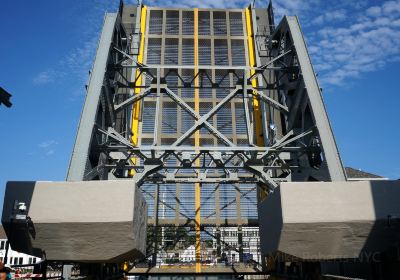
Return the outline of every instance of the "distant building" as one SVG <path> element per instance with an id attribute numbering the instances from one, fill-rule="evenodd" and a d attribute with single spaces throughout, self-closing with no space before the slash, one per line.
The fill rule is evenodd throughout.
<path id="1" fill-rule="evenodd" d="M 183 262 L 194 262 L 195 260 L 195 246 L 193 245 L 191 245 L 185 249 L 180 255 L 180 261 Z"/>
<path id="2" fill-rule="evenodd" d="M 7 239 L 7 237 L 3 228 L 3 226 L 0 226 L 0 260 L 5 263 L 9 265 L 33 264 L 34 264 L 41 261 L 41 259 L 37 257 L 29 255 L 12 250 L 11 245 L 9 248 L 8 252 L 7 261 L 5 261 Z"/>
<path id="3" fill-rule="evenodd" d="M 345 170 L 346 170 L 347 178 L 350 181 L 366 181 L 383 180 L 387 180 L 389 179 L 378 175 L 363 171 L 360 169 L 355 169 L 351 167 L 346 167 Z"/>
<path id="4" fill-rule="evenodd" d="M 234 227 L 221 227 L 220 229 L 221 239 L 221 253 L 225 255 L 229 263 L 235 262 L 239 262 L 239 254 L 240 248 L 238 232 L 238 228 Z M 242 227 L 242 239 L 243 259 L 247 260 L 251 259 L 257 262 L 261 262 L 261 257 L 259 249 L 260 245 L 259 236 L 259 231 L 258 227 Z M 213 246 L 216 251 L 218 245 L 215 239 L 214 240 Z"/>

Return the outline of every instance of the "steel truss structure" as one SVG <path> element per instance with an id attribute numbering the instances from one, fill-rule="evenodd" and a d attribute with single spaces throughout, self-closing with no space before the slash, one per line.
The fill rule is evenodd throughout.
<path id="1" fill-rule="evenodd" d="M 137 7 L 121 5 L 118 13 L 107 13 L 88 87 L 86 98 L 68 173 L 68 180 L 133 180 L 151 200 L 149 224 L 156 226 L 195 227 L 196 239 L 208 227 L 217 227 L 217 231 L 208 233 L 217 239 L 220 226 L 245 226 L 257 226 L 257 217 L 249 218 L 241 214 L 240 201 L 251 193 L 259 202 L 283 181 L 340 181 L 346 178 L 317 82 L 297 17 L 286 17 L 275 28 L 271 4 L 267 9 L 255 9 L 251 4 L 248 8 L 231 10 L 149 8 L 140 3 Z M 193 191 L 185 194 L 193 197 L 194 211 L 189 215 L 182 206 L 186 187 Z M 232 217 L 221 217 L 221 211 L 236 202 L 236 214 Z M 232 196 L 223 200 L 218 190 L 226 185 L 233 186 Z M 201 210 L 204 195 L 213 196 L 209 212 Z M 172 197 L 169 201 L 163 197 L 171 194 L 159 192 L 164 188 L 172 189 Z M 160 216 L 160 209 L 174 212 L 170 215 Z M 200 249 L 196 241 L 196 258 Z M 239 253 L 244 254 L 239 245 Z"/>

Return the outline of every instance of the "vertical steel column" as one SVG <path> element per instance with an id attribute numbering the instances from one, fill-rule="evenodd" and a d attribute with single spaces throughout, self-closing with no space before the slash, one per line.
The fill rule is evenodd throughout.
<path id="1" fill-rule="evenodd" d="M 216 229 L 216 245 L 217 243 L 216 250 L 216 255 L 217 257 L 221 257 L 221 231 L 219 225 Z"/>
<path id="2" fill-rule="evenodd" d="M 154 220 L 153 239 L 154 237 L 153 243 L 153 247 L 154 249 L 152 257 L 152 266 L 155 266 L 157 262 L 158 241 L 158 225 L 159 201 L 160 203 L 159 194 L 159 184 L 157 184 L 156 187 L 155 191 L 155 195 L 154 214 Z"/>
<path id="3" fill-rule="evenodd" d="M 162 119 L 161 102 L 162 104 L 161 95 L 160 83 L 161 75 L 161 69 L 157 68 L 157 85 L 156 104 L 155 115 L 153 139 L 153 145 L 160 145 L 161 143 L 161 139 L 160 135 L 161 133 Z"/>
<path id="4" fill-rule="evenodd" d="M 140 102 L 136 102 L 133 106 L 132 112 L 131 135 L 131 143 L 137 147 L 139 138 L 138 136 L 139 132 L 140 108 Z M 145 36 L 144 36 L 146 29 L 146 24 L 147 6 L 141 7 L 140 26 L 140 31 L 141 37 L 140 41 L 139 54 L 137 59 L 138 63 L 143 63 L 144 53 L 144 48 Z M 135 89 L 133 94 L 140 94 L 141 90 L 140 86 L 145 82 L 142 75 L 140 74 L 140 70 L 136 70 Z M 131 161 L 133 165 L 136 165 L 136 158 L 132 158 Z M 130 170 L 130 175 L 133 176 L 134 174 L 134 169 Z"/>
<path id="5" fill-rule="evenodd" d="M 249 57 L 249 61 L 250 67 L 254 67 L 258 65 L 256 65 L 255 50 L 254 37 L 252 23 L 251 11 L 251 7 L 246 9 L 246 21 L 247 37 Z M 256 144 L 259 146 L 264 146 L 263 134 L 262 129 L 262 116 L 260 108 L 260 103 L 256 96 L 253 98 L 254 118 L 256 138 Z M 256 79 L 252 79 L 252 86 L 255 87 L 258 85 Z M 254 74 L 256 70 L 250 70 L 250 76 Z"/>
<path id="6" fill-rule="evenodd" d="M 200 207 L 201 197 L 201 187 L 200 183 L 195 183 L 195 234 L 196 240 L 195 244 L 196 268 L 196 274 L 201 272 L 201 211 Z M 197 67 L 199 63 L 198 52 L 198 8 L 194 8 L 194 66 L 195 64 L 194 74 L 196 75 L 199 69 Z M 196 77 L 194 82 L 195 90 L 194 94 L 195 102 L 195 112 L 199 114 L 200 110 L 199 97 L 199 77 Z M 200 130 L 195 131 L 195 147 L 200 147 Z M 197 159 L 195 163 L 196 166 L 200 166 L 200 159 Z"/>
<path id="7" fill-rule="evenodd" d="M 91 168 L 89 160 L 91 142 L 93 138 L 92 131 L 93 124 L 96 123 L 96 118 L 106 70 L 107 66 L 107 61 L 109 57 L 110 47 L 112 43 L 117 17 L 118 17 L 116 13 L 107 13 L 104 18 L 103 28 L 101 33 L 95 58 L 90 77 L 84 104 L 81 115 L 75 142 L 68 170 L 67 181 L 80 181 L 84 180 L 84 175 L 88 168 Z"/>
<path id="8" fill-rule="evenodd" d="M 286 16 L 284 19 L 287 23 L 289 31 L 291 35 L 296 52 L 304 82 L 305 87 L 307 90 L 309 100 L 321 141 L 330 176 L 332 181 L 347 181 L 346 176 L 340 156 L 332 130 L 324 104 L 321 92 L 307 49 L 303 34 L 297 17 L 290 17 Z"/>
<path id="9" fill-rule="evenodd" d="M 216 226 L 220 226 L 221 224 L 221 212 L 220 195 L 220 186 L 218 183 L 216 186 L 215 192 L 215 196 L 216 214 Z"/>
<path id="10" fill-rule="evenodd" d="M 243 228 L 242 226 L 238 226 L 238 234 L 237 239 L 238 237 L 239 254 L 239 262 L 243 262 Z"/>
<path id="11" fill-rule="evenodd" d="M 246 17 L 246 24 L 248 45 L 249 61 L 250 67 L 257 67 L 255 38 L 253 29 L 252 6 L 251 4 L 245 11 Z M 256 140 L 256 145 L 261 146 L 265 145 L 264 139 L 263 126 L 263 119 L 261 109 L 261 105 L 257 97 L 253 98 L 254 117 L 255 131 L 256 137 L 255 142 Z M 262 188 L 258 188 L 258 201 L 262 200 L 266 197 L 266 193 Z M 253 79 L 251 83 L 252 83 L 252 87 L 257 87 L 257 79 Z M 250 71 L 250 77 L 256 72 L 253 70 Z"/>

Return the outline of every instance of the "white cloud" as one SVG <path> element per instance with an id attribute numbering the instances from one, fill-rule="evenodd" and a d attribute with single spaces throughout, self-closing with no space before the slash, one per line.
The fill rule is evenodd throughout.
<path id="1" fill-rule="evenodd" d="M 319 0 L 311 0 L 307 1 L 301 0 L 280 0 L 282 1 L 277 1 L 273 2 L 275 18 L 278 22 L 284 15 L 296 15 L 300 17 L 301 18 L 308 13 L 308 11 L 312 10 L 312 8 L 315 4 L 319 2 Z"/>
<path id="2" fill-rule="evenodd" d="M 389 63 L 393 62 L 393 57 L 400 57 L 400 30 L 396 23 L 400 24 L 400 0 L 382 2 L 381 6 L 374 6 L 358 11 L 343 7 L 314 18 L 313 22 L 319 26 L 307 25 L 305 35 L 309 40 L 308 45 L 311 46 L 309 50 L 317 72 L 322 85 L 341 85 L 346 82 L 348 82 L 353 78 L 361 77 L 363 73 L 376 71 L 383 68 Z M 351 17 L 346 16 L 351 13 Z"/>
<path id="3" fill-rule="evenodd" d="M 383 4 L 382 9 L 383 15 L 393 14 L 398 13 L 400 13 L 400 1 L 388 1 Z"/>
<path id="4" fill-rule="evenodd" d="M 97 46 L 104 15 L 105 11 L 115 11 L 118 7 L 119 1 L 112 1 L 94 0 L 91 4 L 91 9 L 87 12 L 85 17 L 71 18 L 71 26 L 77 26 L 76 22 L 79 21 L 79 26 L 84 27 L 77 32 L 77 36 L 79 37 L 77 46 L 65 54 L 60 56 L 60 60 L 55 63 L 51 68 L 45 71 L 41 71 L 33 80 L 33 83 L 38 85 L 50 83 L 55 81 L 59 78 L 68 76 L 78 80 L 83 91 L 83 85 L 86 81 L 88 77 L 88 73 L 92 65 Z"/>
<path id="5" fill-rule="evenodd" d="M 347 15 L 346 16 L 346 11 L 342 9 L 338 10 L 336 10 L 331 12 L 327 12 L 325 15 L 326 20 L 330 21 L 337 20 L 342 20 L 346 19 Z"/>
<path id="6" fill-rule="evenodd" d="M 374 7 L 371 7 L 366 10 L 366 14 L 369 16 L 376 17 L 380 16 L 382 11 L 381 7 L 376 6 L 372 6 Z"/>
<path id="7" fill-rule="evenodd" d="M 338 9 L 340 10 L 329 11 L 322 15 L 320 15 L 311 21 L 311 24 L 316 25 L 321 25 L 325 23 L 325 24 L 333 21 L 340 21 L 346 19 L 347 15 L 346 16 L 346 11 L 342 9 Z"/>
<path id="8" fill-rule="evenodd" d="M 58 144 L 59 143 L 55 140 L 47 140 L 42 142 L 38 145 L 42 152 L 40 153 L 43 154 L 46 156 L 50 156 L 55 154 L 56 150 L 55 148 Z"/>
<path id="9" fill-rule="evenodd" d="M 37 85 L 47 84 L 52 82 L 54 81 L 53 76 L 53 71 L 43 71 L 39 73 L 33 78 L 33 83 Z"/>
<path id="10" fill-rule="evenodd" d="M 79 77 L 82 81 L 86 81 L 88 76 L 88 72 L 91 68 L 93 61 L 98 42 L 97 37 L 92 37 L 90 40 L 85 42 L 80 46 L 72 50 L 62 58 L 59 64 L 61 69 L 67 69 L 69 73 Z"/>
<path id="11" fill-rule="evenodd" d="M 353 78 L 362 77 L 363 73 L 375 71 L 384 68 L 387 64 L 395 61 L 400 55 L 400 0 L 393 0 L 380 2 L 363 0 L 353 1 L 342 0 L 334 1 L 313 0 L 309 1 L 303 0 L 283 0 L 274 2 L 277 24 L 283 15 L 295 15 L 299 17 L 313 63 L 321 81 L 322 86 L 339 85 L 349 82 Z"/>
<path id="12" fill-rule="evenodd" d="M 41 148 L 46 149 L 50 147 L 54 146 L 58 144 L 58 142 L 54 140 L 48 140 L 41 142 L 38 146 Z"/>
<path id="13" fill-rule="evenodd" d="M 54 154 L 55 152 L 55 150 L 51 149 L 52 150 L 48 150 L 45 154 L 46 156 L 50 156 Z"/>
<path id="14" fill-rule="evenodd" d="M 317 17 L 312 21 L 312 24 L 319 25 L 321 25 L 324 21 L 324 15 L 321 15 Z"/>

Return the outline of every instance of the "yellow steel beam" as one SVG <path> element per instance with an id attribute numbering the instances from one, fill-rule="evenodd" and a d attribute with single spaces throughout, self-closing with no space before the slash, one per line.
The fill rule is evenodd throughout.
<path id="1" fill-rule="evenodd" d="M 257 66 L 255 51 L 255 37 L 253 33 L 252 14 L 251 7 L 249 7 L 245 10 L 247 37 L 248 45 L 249 63 L 251 67 Z M 264 146 L 264 142 L 262 126 L 262 118 L 260 102 L 255 96 L 253 100 L 254 120 L 255 124 L 256 144 L 259 146 Z M 267 197 L 267 192 L 262 188 L 258 188 L 259 196 L 259 200 L 262 201 Z M 255 87 L 257 86 L 257 79 L 252 79 L 252 86 Z M 250 76 L 254 74 L 256 70 L 250 70 Z"/>
<path id="2" fill-rule="evenodd" d="M 250 7 L 245 10 L 246 20 L 247 39 L 248 45 L 249 62 L 251 67 L 256 67 L 255 44 L 255 38 L 253 32 L 252 20 L 251 11 Z M 257 146 L 264 146 L 264 143 L 262 127 L 262 118 L 260 104 L 259 100 L 255 97 L 253 98 L 254 118 L 255 125 L 256 141 Z M 257 79 L 252 79 L 252 86 L 255 87 L 257 86 Z M 250 75 L 253 75 L 255 72 L 255 70 L 251 70 Z"/>
<path id="3" fill-rule="evenodd" d="M 131 133 L 131 142 L 134 146 L 138 146 L 139 125 L 140 109 L 140 102 L 136 102 L 133 106 L 132 110 Z M 143 63 L 144 57 L 144 52 L 145 36 L 144 36 L 146 29 L 146 25 L 147 7 L 143 6 L 141 10 L 140 27 L 140 36 L 141 34 L 140 40 L 139 53 L 137 59 L 138 63 Z M 141 90 L 140 86 L 141 86 L 143 82 L 143 76 L 140 76 L 140 71 L 136 69 L 136 74 L 134 94 L 139 94 Z M 137 159 L 132 157 L 131 161 L 133 165 L 136 165 Z M 134 170 L 131 170 L 129 175 L 134 176 Z"/>
<path id="4" fill-rule="evenodd" d="M 252 18 L 252 14 L 251 7 L 248 7 L 245 12 L 246 18 L 246 24 L 248 44 L 249 62 L 251 67 L 257 66 L 255 52 L 255 38 L 253 33 Z M 260 104 L 259 100 L 255 97 L 253 98 L 254 118 L 255 122 L 256 144 L 259 146 L 264 146 L 264 141 L 262 127 L 262 118 Z M 259 194 L 259 200 L 262 201 L 267 197 L 268 193 L 263 189 L 265 188 L 258 188 Z M 268 269 L 272 269 L 275 266 L 272 258 L 268 258 L 266 264 Z M 257 79 L 252 79 L 252 86 L 255 87 L 257 86 Z M 251 69 L 250 76 L 256 72 Z M 271 280 L 276 280 L 279 278 L 272 277 Z"/>
<path id="5" fill-rule="evenodd" d="M 196 273 L 201 273 L 201 215 L 200 211 L 201 191 L 201 187 L 200 183 L 195 183 L 195 241 L 196 239 L 195 249 L 196 269 Z M 194 55 L 195 75 L 198 71 L 198 47 L 198 10 L 196 7 L 194 10 Z M 195 88 L 194 96 L 195 100 L 195 109 L 196 113 L 200 113 L 200 106 L 199 99 L 200 101 L 199 90 L 199 78 L 197 77 L 194 82 Z M 198 129 L 195 133 L 195 147 L 200 147 L 200 132 Z M 198 158 L 195 163 L 197 167 L 200 165 L 200 161 Z"/>

